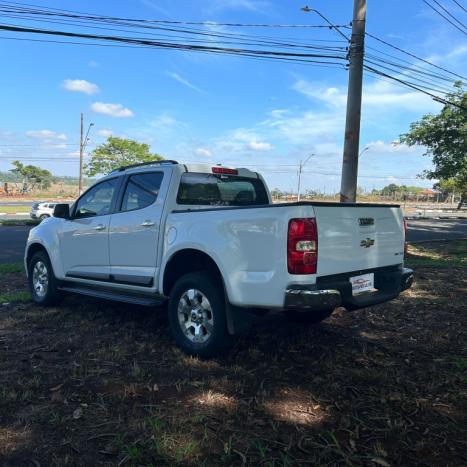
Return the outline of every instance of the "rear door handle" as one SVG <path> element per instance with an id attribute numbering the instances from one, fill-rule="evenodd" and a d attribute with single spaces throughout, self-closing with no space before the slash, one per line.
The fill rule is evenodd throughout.
<path id="1" fill-rule="evenodd" d="M 100 231 L 105 230 L 106 226 L 105 228 L 105 225 L 102 224 L 98 224 L 95 228 L 95 230 Z"/>
<path id="2" fill-rule="evenodd" d="M 141 222 L 141 226 L 148 227 L 154 226 L 155 224 L 156 223 L 150 220 L 145 220 L 142 224 Z"/>

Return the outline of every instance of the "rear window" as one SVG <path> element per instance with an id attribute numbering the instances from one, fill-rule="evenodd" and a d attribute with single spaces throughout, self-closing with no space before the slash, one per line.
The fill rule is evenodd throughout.
<path id="1" fill-rule="evenodd" d="M 190 173 L 186 173 L 181 176 L 181 181 L 177 197 L 177 203 L 181 205 L 233 206 L 238 206 L 261 205 L 269 204 L 267 193 L 263 183 L 260 179 L 220 174 Z"/>

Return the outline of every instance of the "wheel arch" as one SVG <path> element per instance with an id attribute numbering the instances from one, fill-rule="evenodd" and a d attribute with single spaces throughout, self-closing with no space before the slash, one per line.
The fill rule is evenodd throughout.
<path id="1" fill-rule="evenodd" d="M 42 243 L 36 242 L 32 242 L 34 243 L 29 244 L 26 251 L 25 260 L 25 267 L 26 273 L 27 275 L 29 271 L 29 264 L 31 260 L 34 255 L 35 254 L 40 251 L 44 252 L 48 257 L 52 265 L 52 263 L 50 255 L 45 247 Z M 52 267 L 53 269 L 53 264 Z"/>
<path id="2" fill-rule="evenodd" d="M 169 296 L 172 288 L 177 280 L 184 275 L 193 272 L 205 270 L 214 275 L 219 280 L 227 296 L 227 292 L 221 270 L 215 260 L 207 253 L 198 249 L 192 248 L 185 248 L 174 253 L 167 262 L 163 271 L 162 290 L 164 295 Z"/>

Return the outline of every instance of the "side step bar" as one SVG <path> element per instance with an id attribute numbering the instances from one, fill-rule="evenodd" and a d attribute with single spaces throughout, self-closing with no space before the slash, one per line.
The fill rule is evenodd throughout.
<path id="1" fill-rule="evenodd" d="M 116 291 L 112 291 L 101 289 L 84 287 L 82 286 L 64 285 L 58 289 L 65 292 L 74 293 L 103 299 L 145 306 L 160 306 L 166 302 L 166 298 L 159 296 L 145 296 L 133 294 L 127 294 Z"/>

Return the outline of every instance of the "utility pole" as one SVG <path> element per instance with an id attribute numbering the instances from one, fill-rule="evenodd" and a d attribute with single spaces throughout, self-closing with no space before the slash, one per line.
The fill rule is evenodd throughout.
<path id="1" fill-rule="evenodd" d="M 88 136 L 92 126 L 94 125 L 94 123 L 90 123 L 86 133 L 86 135 L 83 140 L 84 129 L 84 125 L 83 114 L 82 112 L 80 115 L 80 151 L 79 174 L 79 196 L 83 191 L 83 165 L 84 151 L 87 144 L 89 140 Z"/>
<path id="2" fill-rule="evenodd" d="M 297 195 L 297 202 L 300 201 L 300 194 L 301 176 L 302 170 L 305 165 L 308 161 L 314 154 L 310 154 L 305 160 L 306 161 L 300 161 L 299 168 L 298 178 Z"/>
<path id="3" fill-rule="evenodd" d="M 358 165 L 361 111 L 363 72 L 364 44 L 365 32 L 366 10 L 366 0 L 354 0 L 354 6 L 352 26 L 352 35 L 349 50 L 349 74 L 346 121 L 340 197 L 341 203 L 356 202 L 356 197 L 358 170 Z"/>
<path id="4" fill-rule="evenodd" d="M 83 113 L 81 113 L 80 116 L 80 146 L 79 153 L 80 151 L 79 158 L 79 191 L 78 195 L 81 195 L 83 188 L 83 159 L 84 147 L 83 136 L 84 130 Z"/>

